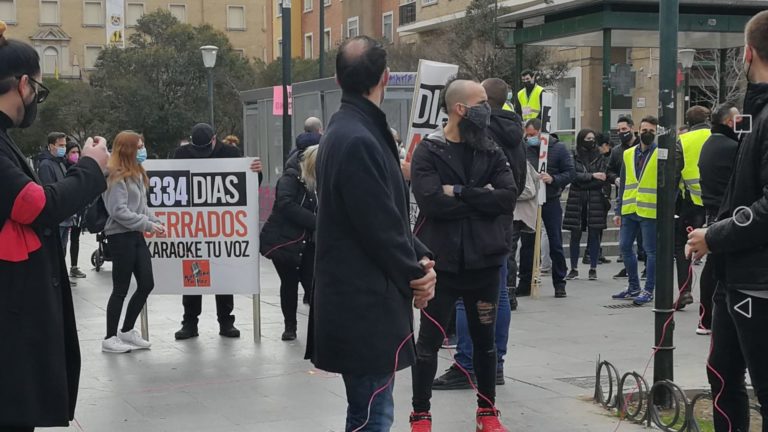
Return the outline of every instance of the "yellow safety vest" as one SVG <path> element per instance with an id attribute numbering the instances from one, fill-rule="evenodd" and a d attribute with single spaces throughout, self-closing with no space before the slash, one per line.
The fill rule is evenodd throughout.
<path id="1" fill-rule="evenodd" d="M 541 111 L 541 95 L 544 90 L 540 85 L 535 85 L 529 97 L 527 94 L 526 89 L 523 89 L 518 92 L 518 98 L 522 113 L 523 120 L 526 121 L 538 117 Z"/>
<path id="2" fill-rule="evenodd" d="M 699 206 L 703 206 L 702 193 L 700 181 L 700 173 L 698 165 L 702 148 L 704 144 L 711 135 L 710 129 L 703 128 L 680 135 L 680 140 L 683 152 L 684 160 L 684 166 L 682 172 L 682 179 L 680 188 L 683 193 L 687 189 L 694 204 Z"/>
<path id="3" fill-rule="evenodd" d="M 507 102 L 505 102 L 503 106 L 503 110 L 506 111 L 514 111 L 513 107 Z"/>
<path id="4" fill-rule="evenodd" d="M 624 151 L 625 184 L 622 199 L 621 215 L 636 214 L 641 217 L 651 219 L 656 219 L 657 211 L 657 180 L 658 164 L 657 149 L 654 149 L 645 165 L 639 181 L 635 169 L 635 154 L 636 148 L 633 147 Z"/>

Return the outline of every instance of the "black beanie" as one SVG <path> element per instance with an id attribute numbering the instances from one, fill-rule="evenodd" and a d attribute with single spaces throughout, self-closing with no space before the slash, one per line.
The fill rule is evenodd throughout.
<path id="1" fill-rule="evenodd" d="M 193 127 L 191 135 L 193 145 L 203 147 L 210 146 L 213 141 L 215 144 L 215 133 L 213 129 L 209 124 L 203 123 L 198 123 Z"/>

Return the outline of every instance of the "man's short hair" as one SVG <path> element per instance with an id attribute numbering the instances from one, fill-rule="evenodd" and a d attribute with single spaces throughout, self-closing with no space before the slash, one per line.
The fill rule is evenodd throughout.
<path id="1" fill-rule="evenodd" d="M 634 126 L 634 122 L 633 119 L 629 116 L 620 116 L 617 121 L 617 124 L 620 123 L 624 122 L 628 124 L 630 127 Z"/>
<path id="2" fill-rule="evenodd" d="M 387 66 L 387 52 L 381 43 L 368 36 L 363 35 L 345 40 L 339 48 L 336 58 L 336 74 L 338 82 L 343 91 L 354 94 L 365 95 L 378 84 Z M 350 53 L 349 45 L 363 43 L 362 51 L 356 53 Z"/>
<path id="3" fill-rule="evenodd" d="M 732 111 L 736 106 L 732 102 L 727 102 L 717 106 L 712 113 L 711 118 L 712 124 L 725 124 L 731 117 Z"/>
<path id="4" fill-rule="evenodd" d="M 525 128 L 532 127 L 536 130 L 541 131 L 542 127 L 542 122 L 541 120 L 537 118 L 533 118 L 533 119 L 528 120 L 525 125 Z"/>
<path id="5" fill-rule="evenodd" d="M 745 29 L 746 43 L 754 49 L 755 53 L 764 61 L 768 61 L 768 10 L 759 13 L 752 18 L 747 24 Z"/>
<path id="6" fill-rule="evenodd" d="M 489 105 L 494 109 L 502 109 L 505 103 L 509 91 L 509 87 L 506 82 L 499 78 L 490 78 L 483 81 L 482 83 L 487 95 Z"/>
<path id="7" fill-rule="evenodd" d="M 657 118 L 655 116 L 649 115 L 642 118 L 641 123 L 649 123 L 655 126 L 658 126 L 659 123 Z"/>
<path id="8" fill-rule="evenodd" d="M 691 107 L 687 110 L 685 115 L 686 121 L 689 126 L 692 126 L 707 122 L 711 114 L 710 109 L 700 105 L 696 105 Z"/>
<path id="9" fill-rule="evenodd" d="M 535 74 L 532 70 L 528 69 L 526 69 L 521 72 L 521 77 L 528 75 L 532 77 L 533 78 L 535 78 Z"/>
<path id="10" fill-rule="evenodd" d="M 58 140 L 66 138 L 66 134 L 65 134 L 61 132 L 52 132 L 48 134 L 47 139 L 48 145 L 55 145 Z"/>
<path id="11" fill-rule="evenodd" d="M 310 117 L 305 120 L 304 127 L 304 131 L 308 133 L 319 133 L 322 128 L 322 123 L 319 118 L 315 117 Z"/>

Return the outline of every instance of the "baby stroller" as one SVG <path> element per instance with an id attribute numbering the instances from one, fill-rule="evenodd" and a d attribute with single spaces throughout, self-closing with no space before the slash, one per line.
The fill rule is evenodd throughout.
<path id="1" fill-rule="evenodd" d="M 102 232 L 96 234 L 96 238 L 98 243 L 98 247 L 93 253 L 91 257 L 91 262 L 94 267 L 96 272 L 99 272 L 104 263 L 108 261 L 112 261 L 111 251 L 110 250 L 109 245 L 106 234 Z"/>

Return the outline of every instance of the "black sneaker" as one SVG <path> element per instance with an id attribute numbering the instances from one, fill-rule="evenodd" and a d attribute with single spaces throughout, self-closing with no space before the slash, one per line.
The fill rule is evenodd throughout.
<path id="1" fill-rule="evenodd" d="M 73 278 L 86 278 L 86 274 L 82 272 L 79 268 L 75 266 L 76 267 L 71 267 L 70 272 L 70 277 Z"/>
<path id="2" fill-rule="evenodd" d="M 597 280 L 597 274 L 596 269 L 591 269 L 589 270 L 588 279 L 592 281 Z"/>
<path id="3" fill-rule="evenodd" d="M 684 291 L 680 296 L 676 304 L 676 310 L 680 310 L 684 309 L 687 305 L 692 304 L 694 301 L 693 297 L 691 293 L 692 292 Z"/>
<path id="4" fill-rule="evenodd" d="M 588 264 L 590 263 L 590 259 L 585 255 L 582 259 L 582 264 Z"/>
<path id="5" fill-rule="evenodd" d="M 518 303 L 517 296 L 515 288 L 510 288 L 509 291 L 509 297 L 510 307 L 511 311 L 516 311 L 518 308 Z"/>
<path id="6" fill-rule="evenodd" d="M 284 332 L 282 333 L 281 340 L 284 341 L 291 341 L 296 340 L 297 336 L 297 328 L 296 324 L 287 324 L 286 323 Z"/>
<path id="7" fill-rule="evenodd" d="M 621 269 L 620 272 L 613 276 L 613 279 L 626 279 L 628 278 L 627 274 L 626 269 Z"/>
<path id="8" fill-rule="evenodd" d="M 555 298 L 565 298 L 568 296 L 564 287 L 558 287 L 560 288 L 555 288 Z"/>
<path id="9" fill-rule="evenodd" d="M 623 256 L 619 255 L 617 258 L 617 263 L 623 263 L 624 261 Z"/>
<path id="10" fill-rule="evenodd" d="M 530 285 L 526 287 L 522 287 L 518 286 L 516 292 L 516 296 L 519 297 L 526 297 L 531 295 L 531 289 Z"/>
<path id="11" fill-rule="evenodd" d="M 579 274 L 577 270 L 573 269 L 566 275 L 566 280 L 570 280 L 577 279 L 579 278 Z"/>
<path id="12" fill-rule="evenodd" d="M 443 375 L 435 379 L 432 386 L 433 390 L 448 390 L 471 389 L 472 387 L 466 375 L 454 364 L 452 364 Z M 476 379 L 474 373 L 469 373 L 473 383 L 476 383 Z"/>
<path id="13" fill-rule="evenodd" d="M 234 325 L 230 325 L 226 327 L 220 327 L 219 335 L 224 337 L 231 338 L 239 338 L 240 336 L 240 331 Z"/>
<path id="14" fill-rule="evenodd" d="M 602 256 L 598 259 L 598 264 L 609 264 L 613 261 Z"/>
<path id="15" fill-rule="evenodd" d="M 504 374 L 503 367 L 501 367 L 497 366 L 496 377 L 496 384 L 497 386 L 504 385 L 505 383 L 505 379 Z"/>
<path id="16" fill-rule="evenodd" d="M 183 340 L 188 339 L 199 336 L 198 330 L 197 326 L 183 325 L 181 329 L 175 333 L 175 340 Z"/>
<path id="17" fill-rule="evenodd" d="M 647 279 L 647 268 L 643 270 L 641 274 L 640 279 L 644 281 Z"/>

